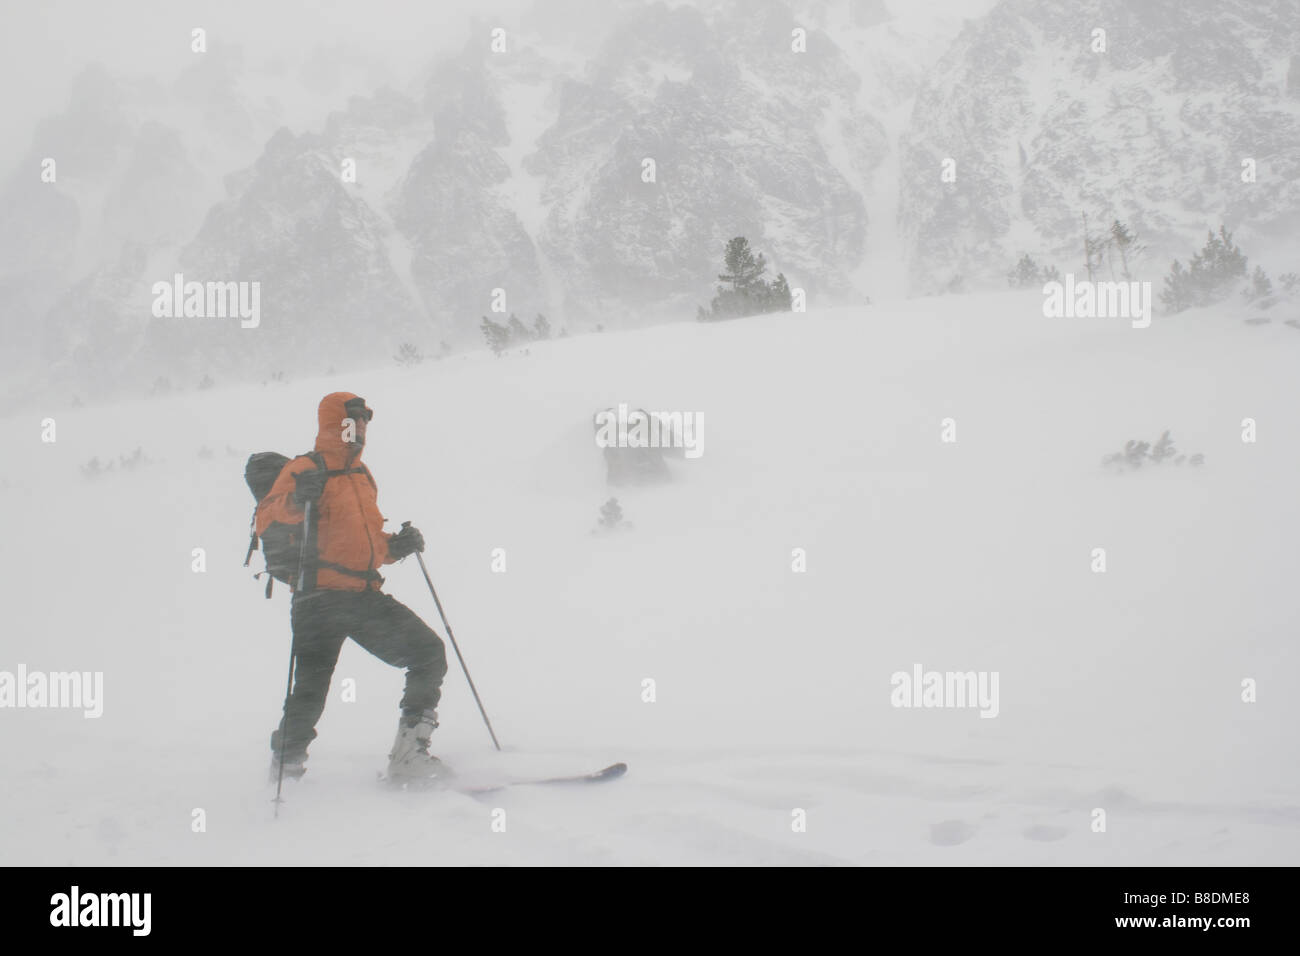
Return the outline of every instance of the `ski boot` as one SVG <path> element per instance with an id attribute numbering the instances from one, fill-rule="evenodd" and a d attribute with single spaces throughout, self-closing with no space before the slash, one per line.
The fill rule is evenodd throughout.
<path id="1" fill-rule="evenodd" d="M 390 784 L 401 786 L 410 785 L 421 788 L 440 785 L 450 774 L 450 770 L 439 758 L 430 754 L 428 750 L 433 730 L 438 726 L 436 711 L 427 711 L 416 717 L 402 717 L 393 748 L 390 754 L 386 778 Z"/>
<path id="2" fill-rule="evenodd" d="M 283 778 L 288 779 L 300 780 L 306 772 L 305 762 L 306 754 L 299 756 L 286 755 L 283 764 Z M 272 756 L 269 774 L 269 782 L 276 785 L 281 779 L 281 766 L 278 753 Z"/>
<path id="3" fill-rule="evenodd" d="M 284 761 L 283 774 L 284 778 L 297 780 L 302 778 L 306 771 L 305 762 L 308 756 L 304 749 L 294 748 L 297 752 L 292 751 L 284 753 Z M 280 729 L 273 731 L 270 739 L 272 754 L 269 775 L 270 783 L 275 784 L 279 782 L 281 773 L 280 760 L 281 755 L 280 740 Z"/>

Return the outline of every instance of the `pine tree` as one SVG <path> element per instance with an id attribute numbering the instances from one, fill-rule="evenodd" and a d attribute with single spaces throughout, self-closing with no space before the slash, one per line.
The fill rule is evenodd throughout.
<path id="1" fill-rule="evenodd" d="M 1262 268 L 1257 266 L 1251 278 L 1250 288 L 1246 290 L 1246 297 L 1251 301 L 1269 298 L 1273 293 L 1272 282 Z"/>
<path id="2" fill-rule="evenodd" d="M 777 282 L 769 283 L 763 278 L 767 267 L 766 258 L 761 254 L 755 256 L 745 237 L 736 237 L 728 241 L 724 255 L 725 273 L 718 276 L 719 281 L 730 284 L 730 288 L 718 285 L 709 309 L 697 308 L 697 320 L 704 321 L 753 315 L 773 311 L 792 309 L 792 296 L 784 276 L 779 276 Z"/>
<path id="3" fill-rule="evenodd" d="M 509 338 L 510 344 L 526 343 L 532 339 L 532 335 L 513 312 L 508 319 L 507 327 L 509 332 Z"/>
<path id="4" fill-rule="evenodd" d="M 1096 247 L 1094 241 L 1089 236 L 1086 213 L 1082 211 L 1081 215 L 1083 224 L 1083 228 L 1085 247 L 1085 260 L 1089 283 L 1094 280 L 1094 255 Z"/>
<path id="5" fill-rule="evenodd" d="M 1055 266 L 1047 267 L 1040 267 L 1030 255 L 1024 254 L 1015 267 L 1008 275 L 1009 285 L 1013 288 L 1035 288 L 1052 281 L 1061 282 L 1062 278 L 1060 272 Z"/>
<path id="6" fill-rule="evenodd" d="M 538 313 L 534 323 L 533 332 L 533 337 L 537 340 L 545 340 L 550 338 L 550 325 L 544 314 Z"/>
<path id="7" fill-rule="evenodd" d="M 1040 271 L 1037 264 L 1027 252 L 1021 258 L 1014 269 L 1008 275 L 1009 285 L 1013 288 L 1029 288 L 1039 283 Z"/>
<path id="8" fill-rule="evenodd" d="M 718 276 L 719 281 L 731 283 L 733 290 L 740 293 L 748 292 L 761 278 L 766 269 L 766 262 L 762 253 L 755 257 L 749 246 L 748 240 L 743 237 L 735 237 L 728 242 L 724 258 L 726 273 Z"/>
<path id="9" fill-rule="evenodd" d="M 1122 274 L 1125 281 L 1131 281 L 1130 260 L 1142 251 L 1142 246 L 1138 243 L 1136 235 L 1124 224 L 1118 220 L 1114 220 L 1110 230 L 1110 244 L 1120 255 L 1122 267 Z"/>
<path id="10" fill-rule="evenodd" d="M 494 322 L 483 315 L 481 327 L 488 346 L 495 355 L 500 356 L 510 342 L 510 332 L 507 327 Z"/>
<path id="11" fill-rule="evenodd" d="M 1189 274 L 1178 260 L 1174 260 L 1170 273 L 1164 280 L 1164 289 L 1159 296 L 1164 308 L 1171 313 L 1177 313 L 1191 307 L 1191 280 Z"/>
<path id="12" fill-rule="evenodd" d="M 784 273 L 778 273 L 776 280 L 771 285 L 769 291 L 769 306 L 768 311 L 792 311 L 792 294 Z"/>
<path id="13" fill-rule="evenodd" d="M 1200 304 L 1211 300 L 1229 283 L 1247 276 L 1247 258 L 1232 242 L 1231 235 L 1222 224 L 1218 235 L 1208 232 L 1206 245 L 1192 259 L 1190 272 L 1194 279 L 1196 291 L 1200 293 Z"/>
<path id="14" fill-rule="evenodd" d="M 1231 288 L 1248 275 L 1248 259 L 1234 243 L 1225 226 L 1221 226 L 1218 235 L 1208 232 L 1205 246 L 1193 255 L 1189 268 L 1185 270 L 1176 259 L 1165 279 L 1165 289 L 1161 295 L 1161 301 L 1170 312 L 1178 312 L 1191 307 L 1207 305 L 1221 298 Z"/>
<path id="15" fill-rule="evenodd" d="M 1087 268 L 1091 282 L 1099 271 L 1107 252 L 1110 242 L 1109 233 L 1100 236 L 1087 238 L 1085 242 L 1085 250 L 1087 258 Z"/>
<path id="16" fill-rule="evenodd" d="M 395 361 L 401 366 L 410 367 L 420 364 L 424 359 L 417 346 L 408 342 L 400 344 L 398 353 L 395 357 Z"/>

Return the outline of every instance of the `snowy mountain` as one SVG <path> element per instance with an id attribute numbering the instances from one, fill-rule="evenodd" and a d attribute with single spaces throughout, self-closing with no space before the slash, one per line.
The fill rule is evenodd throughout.
<path id="1" fill-rule="evenodd" d="M 1174 257 L 1186 260 L 1208 230 L 1226 222 L 1246 247 L 1264 250 L 1295 238 L 1300 209 L 1300 104 L 1292 71 L 1300 45 L 1300 6 L 1294 3 L 1260 4 L 1247 0 L 1176 2 L 1163 0 L 1003 0 L 984 18 L 968 24 L 932 71 L 918 95 L 902 145 L 903 180 L 900 199 L 911 284 L 916 291 L 940 291 L 960 280 L 966 287 L 999 286 L 1021 254 L 1081 272 L 1084 212 L 1091 218 L 1094 233 L 1119 218 L 1134 228 L 1149 248 L 1143 277 L 1158 280 Z M 1294 272 L 1297 249 L 1292 245 L 1276 261 L 1278 270 Z M 955 161 L 956 182 L 941 182 L 941 165 L 948 159 Z M 1256 162 L 1255 182 L 1243 182 L 1243 159 Z"/>
<path id="2" fill-rule="evenodd" d="M 861 264 L 868 232 L 865 198 L 888 147 L 879 122 L 858 104 L 867 95 L 892 101 L 900 74 L 883 55 L 871 61 L 889 80 L 866 91 L 851 58 L 809 16 L 811 56 L 791 53 L 791 12 L 776 2 L 695 9 L 625 3 L 618 12 L 570 3 L 569 22 L 609 22 L 608 29 L 582 43 L 562 29 L 566 14 L 526 16 L 506 55 L 490 52 L 480 38 L 430 69 L 413 92 L 357 90 L 329 119 L 287 129 L 278 122 L 295 88 L 246 66 L 236 52 L 204 59 L 169 87 L 149 86 L 147 96 L 102 73 L 87 74 L 59 128 L 82 131 L 103 161 L 91 195 L 68 200 L 86 174 L 66 164 L 58 185 L 41 192 L 25 160 L 5 199 L 20 228 L 6 231 L 17 252 L 2 280 L 17 313 L 45 315 L 37 331 L 27 317 L 13 324 L 15 366 L 35 347 L 56 371 L 38 386 L 50 396 L 102 397 L 122 389 L 114 381 L 193 383 L 207 374 L 221 381 L 318 372 L 327 364 L 384 362 L 399 342 L 411 341 L 428 353 L 479 342 L 478 324 L 498 287 L 526 321 L 539 311 L 575 331 L 689 316 L 711 293 L 725 240 L 741 232 L 812 296 L 861 298 L 850 274 Z M 269 324 L 253 338 L 199 323 L 174 328 L 148 315 L 149 288 L 179 272 L 204 281 L 262 281 Z M 350 74 L 318 51 L 301 70 L 300 84 L 341 98 Z M 32 154 L 77 154 L 40 136 Z M 659 166 L 656 182 L 641 181 L 647 157 Z M 840 26 L 845 43 L 866 36 L 856 25 Z M 251 87 L 275 90 L 260 106 L 246 93 Z M 343 162 L 355 163 L 356 181 L 342 178 Z M 13 391 L 29 395 L 35 383 L 22 380 Z M 68 246 L 94 253 L 72 261 Z M 370 338 L 353 338 L 357 325 L 372 330 Z M 108 164 L 105 145 L 124 155 Z"/>
<path id="3" fill-rule="evenodd" d="M 123 381 L 146 385 L 165 375 L 192 387 L 199 378 L 179 378 L 179 368 L 195 344 L 164 339 L 164 349 L 151 344 L 151 286 L 177 269 L 181 247 L 195 238 L 212 208 L 223 198 L 223 176 L 253 163 L 285 116 L 273 77 L 247 68 L 236 49 L 208 53 L 170 82 L 116 77 L 98 65 L 88 67 L 75 81 L 67 109 L 38 126 L 28 151 L 0 190 L 0 323 L 9 389 L 16 394 L 93 398 L 123 393 Z M 51 179 L 42 179 L 47 158 L 54 161 Z M 37 375 L 31 364 L 35 358 L 44 364 Z"/>
<path id="4" fill-rule="evenodd" d="M 336 141 L 307 133 L 297 137 L 284 128 L 273 137 L 251 171 L 228 182 L 229 198 L 212 209 L 195 239 L 180 252 L 180 273 L 223 280 L 245 279 L 260 282 L 262 321 L 255 331 L 216 321 L 182 324 L 161 318 L 150 331 L 150 344 L 161 355 L 179 355 L 187 342 L 203 342 L 202 371 L 229 372 L 239 363 L 255 362 L 258 369 L 283 357 L 291 370 L 325 369 L 345 355 L 355 362 L 378 362 L 390 358 L 405 333 L 419 318 L 389 259 L 384 238 L 389 226 L 340 179 L 342 157 Z"/>
<path id="5" fill-rule="evenodd" d="M 510 307 L 543 307 L 539 266 L 535 245 L 506 189 L 516 173 L 501 153 L 511 145 L 505 104 L 487 61 L 493 55 L 480 47 L 468 49 L 429 77 L 422 106 L 433 120 L 434 134 L 416 154 L 388 200 L 389 213 L 411 250 L 410 275 L 426 309 L 437 319 L 441 339 L 460 344 L 477 343 L 479 318 L 490 310 L 492 289 L 506 288 Z"/>
<path id="6" fill-rule="evenodd" d="M 733 235 L 744 235 L 811 295 L 843 296 L 851 290 L 847 275 L 861 260 L 867 227 L 863 195 L 885 150 L 880 124 L 855 106 L 860 80 L 828 35 L 814 31 L 807 40 L 815 54 L 795 55 L 790 50 L 792 14 L 783 4 L 769 1 L 728 6 L 710 19 L 692 8 L 648 6 L 615 30 L 579 80 L 565 82 L 557 92 L 559 113 L 525 166 L 545 181 L 542 197 L 550 208 L 540 240 L 566 291 L 566 311 L 595 317 L 657 311 L 688 316 L 713 285 L 721 249 Z M 643 180 L 644 160 L 655 161 L 655 182 Z M 841 146 L 841 157 L 830 155 L 832 143 Z"/>
<path id="7" fill-rule="evenodd" d="M 1275 275 L 1294 270 L 1300 125 L 1296 5 L 1118 0 L 970 3 L 971 18 L 872 0 L 790 7 L 778 0 L 680 5 L 576 1 L 524 12 L 494 50 L 487 19 L 458 53 L 436 57 L 406 86 L 374 88 L 375 67 L 342 46 L 304 53 L 297 69 L 246 62 L 236 48 L 209 53 L 174 81 L 124 79 L 93 69 L 76 85 L 68 111 L 47 121 L 0 195 L 0 324 L 11 400 L 100 400 L 168 382 L 175 387 L 385 365 L 405 342 L 429 355 L 478 346 L 480 320 L 504 291 L 506 312 L 577 332 L 686 320 L 711 297 L 726 240 L 741 234 L 818 307 L 1001 285 L 1019 255 L 1080 272 L 1084 213 L 1098 231 L 1120 217 L 1146 247 L 1140 275 L 1156 280 L 1222 222 Z M 218 323 L 154 317 L 150 311 L 153 285 L 179 274 L 199 282 L 260 282 L 266 321 L 254 333 Z M 34 172 L 47 154 L 60 158 L 58 183 L 41 183 Z M 1243 158 L 1255 162 L 1256 182 L 1242 183 Z M 1105 29 L 1105 52 L 1094 52 L 1096 29 Z M 950 158 L 957 180 L 940 180 Z"/>

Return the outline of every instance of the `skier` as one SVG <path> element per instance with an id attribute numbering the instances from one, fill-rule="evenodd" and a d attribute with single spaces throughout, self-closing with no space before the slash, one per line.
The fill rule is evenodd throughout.
<path id="1" fill-rule="evenodd" d="M 360 459 L 373 412 L 357 394 L 335 391 L 320 401 L 314 455 L 303 455 L 286 464 L 256 514 L 256 531 L 262 535 L 273 522 L 302 526 L 306 504 L 311 503 L 311 519 L 302 581 L 292 581 L 291 622 L 295 661 L 291 690 L 280 725 L 271 735 L 273 781 L 279 778 L 283 742 L 283 775 L 299 779 L 304 773 L 308 746 L 314 739 L 340 649 L 347 636 L 389 665 L 407 668 L 397 736 L 389 757 L 388 775 L 397 782 L 423 780 L 446 775 L 443 763 L 428 751 L 447 666 L 443 639 L 409 609 L 382 591 L 378 567 L 424 550 L 423 535 L 407 523 L 398 534 L 384 533 L 373 477 Z"/>

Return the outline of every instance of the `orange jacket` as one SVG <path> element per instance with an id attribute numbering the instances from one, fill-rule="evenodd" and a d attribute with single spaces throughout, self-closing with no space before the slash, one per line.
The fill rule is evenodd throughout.
<path id="1" fill-rule="evenodd" d="M 393 561 L 388 550 L 389 535 L 383 531 L 384 518 L 377 507 L 377 490 L 366 468 L 364 472 L 329 477 L 315 511 L 317 559 L 324 564 L 333 564 L 359 572 L 372 571 Z M 314 446 L 330 471 L 361 467 L 361 448 L 353 448 L 342 440 L 346 403 L 357 396 L 346 391 L 325 395 L 318 408 L 318 434 Z M 272 522 L 301 526 L 305 512 L 292 500 L 296 485 L 294 475 L 318 467 L 311 457 L 299 456 L 284 467 L 269 493 L 259 505 L 256 516 L 256 530 L 260 536 Z M 322 566 L 317 570 L 317 589 L 356 591 L 380 588 L 380 582 L 344 573 Z"/>

